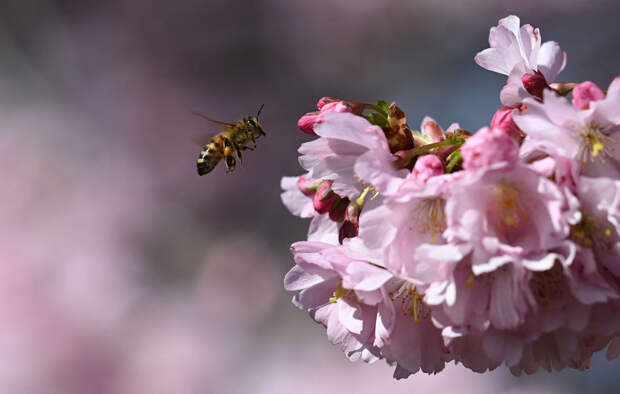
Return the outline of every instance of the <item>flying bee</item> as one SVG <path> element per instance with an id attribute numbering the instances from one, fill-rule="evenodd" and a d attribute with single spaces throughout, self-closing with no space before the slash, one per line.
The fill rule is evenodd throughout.
<path id="1" fill-rule="evenodd" d="M 197 161 L 197 171 L 200 176 L 207 174 L 215 168 L 219 162 L 223 159 L 227 169 L 226 173 L 230 173 L 234 170 L 236 163 L 235 152 L 240 162 L 242 161 L 242 150 L 254 150 L 256 146 L 256 139 L 265 135 L 258 120 L 261 111 L 264 105 L 262 105 L 255 116 L 249 116 L 237 121 L 230 123 L 222 122 L 208 117 L 199 113 L 193 113 L 223 128 L 224 130 L 212 138 L 210 142 L 205 145 L 199 155 Z M 254 145 L 249 146 L 250 142 Z"/>

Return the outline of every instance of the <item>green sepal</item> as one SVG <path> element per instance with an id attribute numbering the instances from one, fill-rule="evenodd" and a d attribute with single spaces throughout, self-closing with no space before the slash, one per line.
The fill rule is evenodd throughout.
<path id="1" fill-rule="evenodd" d="M 367 115 L 368 120 L 371 124 L 376 125 L 382 128 L 387 126 L 387 116 L 377 112 L 372 112 Z"/>
<path id="2" fill-rule="evenodd" d="M 383 114 L 387 119 L 389 111 L 389 106 L 387 102 L 384 100 L 380 100 L 378 101 L 377 102 L 377 108 L 378 106 L 377 112 L 379 112 Z"/>
<path id="3" fill-rule="evenodd" d="M 446 173 L 451 173 L 462 161 L 462 157 L 461 152 L 459 149 L 448 156 L 448 162 L 446 166 Z"/>

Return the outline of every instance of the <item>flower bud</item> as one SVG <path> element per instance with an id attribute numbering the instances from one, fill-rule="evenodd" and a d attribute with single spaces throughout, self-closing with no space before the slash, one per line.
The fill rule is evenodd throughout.
<path id="1" fill-rule="evenodd" d="M 332 191 L 331 186 L 333 182 L 330 180 L 326 180 L 321 182 L 313 199 L 313 203 L 315 211 L 321 214 L 327 213 L 340 198 L 339 196 Z"/>
<path id="2" fill-rule="evenodd" d="M 490 127 L 500 129 L 507 133 L 518 141 L 519 141 L 526 136 L 521 129 L 516 125 L 512 118 L 514 108 L 503 106 L 496 111 L 491 121 Z"/>
<path id="3" fill-rule="evenodd" d="M 339 222 L 343 220 L 347 206 L 349 205 L 350 201 L 347 197 L 339 199 L 332 207 L 329 212 L 329 216 L 332 221 Z"/>
<path id="4" fill-rule="evenodd" d="M 351 201 L 347 206 L 345 211 L 343 224 L 341 226 L 339 230 L 339 242 L 341 245 L 345 238 L 352 238 L 357 236 L 359 231 L 359 217 L 361 213 L 362 206 L 355 201 Z"/>
<path id="5" fill-rule="evenodd" d="M 306 174 L 302 174 L 298 180 L 297 185 L 300 191 L 305 195 L 309 197 L 314 196 L 318 188 L 322 181 L 321 180 L 309 181 L 306 180 Z"/>
<path id="6" fill-rule="evenodd" d="M 339 241 L 341 245 L 345 238 L 352 238 L 357 236 L 359 231 L 359 219 L 366 196 L 374 189 L 368 185 L 357 199 L 350 201 L 346 208 L 343 223 L 339 230 Z"/>
<path id="7" fill-rule="evenodd" d="M 412 178 L 418 183 L 422 185 L 426 183 L 432 176 L 440 175 L 444 173 L 444 167 L 442 162 L 438 156 L 433 154 L 428 154 L 423 156 L 422 156 L 417 159 L 410 176 Z"/>
<path id="8" fill-rule="evenodd" d="M 444 139 L 444 135 L 440 127 L 436 122 L 431 120 L 423 124 L 423 130 L 424 134 L 430 138 L 432 142 L 438 142 L 443 140 Z"/>
<path id="9" fill-rule="evenodd" d="M 467 141 L 461 148 L 461 153 L 463 160 L 463 168 L 469 171 L 473 171 L 487 167 L 498 162 L 506 162 L 510 164 L 516 163 L 518 159 L 518 151 L 519 147 L 515 140 L 502 130 L 496 128 L 492 129 L 486 127 L 481 129 L 471 137 Z"/>
<path id="10" fill-rule="evenodd" d="M 326 104 L 338 101 L 342 101 L 331 97 L 322 97 L 317 103 L 317 107 L 320 111 Z"/>
<path id="11" fill-rule="evenodd" d="M 312 135 L 316 135 L 313 130 L 314 124 L 317 123 L 319 117 L 319 113 L 308 113 L 302 116 L 298 121 L 298 126 L 301 130 L 307 134 Z"/>
<path id="12" fill-rule="evenodd" d="M 317 135 L 314 131 L 314 126 L 322 121 L 323 118 L 326 114 L 334 112 L 354 112 L 358 109 L 355 107 L 362 103 L 353 103 L 353 107 L 349 104 L 339 100 L 328 98 L 322 98 L 317 104 L 321 111 L 308 113 L 301 117 L 298 121 L 298 126 L 301 130 L 310 135 Z M 359 113 L 364 110 L 362 108 Z"/>
<path id="13" fill-rule="evenodd" d="M 580 109 L 588 109 L 591 101 L 601 100 L 605 98 L 605 94 L 597 85 L 590 81 L 586 81 L 577 85 L 572 91 L 572 103 L 575 108 Z"/>
<path id="14" fill-rule="evenodd" d="M 522 82 L 524 87 L 530 94 L 539 98 L 543 98 L 543 90 L 546 88 L 550 88 L 545 79 L 543 75 L 539 70 L 535 72 L 530 74 L 525 74 L 522 78 Z"/>

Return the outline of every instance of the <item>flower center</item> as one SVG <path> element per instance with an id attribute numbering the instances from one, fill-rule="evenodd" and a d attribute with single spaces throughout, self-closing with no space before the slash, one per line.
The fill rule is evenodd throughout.
<path id="1" fill-rule="evenodd" d="M 498 229 L 503 233 L 509 233 L 519 229 L 530 221 L 529 215 L 517 189 L 512 183 L 501 183 L 492 187 L 491 192 L 491 200 L 486 211 L 489 217 L 495 219 L 495 223 Z"/>
<path id="2" fill-rule="evenodd" d="M 600 250 L 611 249 L 610 239 L 612 234 L 610 227 L 606 225 L 608 223 L 603 224 L 590 214 L 582 211 L 582 220 L 570 228 L 569 238 L 576 243 L 586 248 Z"/>
<path id="3" fill-rule="evenodd" d="M 378 193 L 375 188 L 372 184 L 370 184 L 362 179 L 356 174 L 352 175 L 362 186 L 363 187 L 372 193 L 372 195 L 370 199 L 373 200 L 378 194 Z M 367 190 L 363 191 L 366 192 L 366 191 Z"/>
<path id="4" fill-rule="evenodd" d="M 608 130 L 595 123 L 590 123 L 580 130 L 579 131 L 579 144 L 578 157 L 584 165 L 590 162 L 594 162 L 597 157 L 604 162 L 612 157 L 615 146 L 615 141 L 604 133 Z"/>
<path id="5" fill-rule="evenodd" d="M 342 299 L 346 301 L 352 301 L 356 305 L 360 304 L 355 294 L 352 290 L 343 288 L 342 285 L 342 280 L 338 282 L 338 286 L 333 293 L 332 297 L 328 298 L 330 303 L 337 303 L 338 299 Z"/>
<path id="6" fill-rule="evenodd" d="M 413 218 L 419 232 L 422 235 L 428 236 L 428 243 L 435 243 L 439 242 L 440 238 L 446 227 L 446 220 L 444 211 L 445 205 L 445 200 L 438 198 L 433 198 L 431 199 L 424 199 L 417 204 L 413 212 Z M 409 226 L 409 230 L 413 231 L 413 226 Z"/>
<path id="7" fill-rule="evenodd" d="M 403 316 L 408 316 L 413 318 L 415 324 L 419 323 L 421 319 L 425 319 L 430 317 L 430 309 L 423 301 L 423 295 L 419 293 L 414 285 L 405 281 L 394 291 L 388 293 L 391 299 L 396 303 L 400 303 Z"/>

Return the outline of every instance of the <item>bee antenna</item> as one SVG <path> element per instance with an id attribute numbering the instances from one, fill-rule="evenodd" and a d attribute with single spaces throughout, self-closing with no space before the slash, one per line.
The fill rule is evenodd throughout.
<path id="1" fill-rule="evenodd" d="M 258 119 L 259 116 L 264 106 L 264 104 L 262 104 L 259 109 L 257 113 L 256 118 Z"/>

